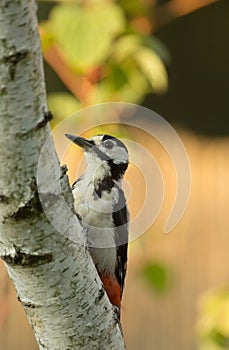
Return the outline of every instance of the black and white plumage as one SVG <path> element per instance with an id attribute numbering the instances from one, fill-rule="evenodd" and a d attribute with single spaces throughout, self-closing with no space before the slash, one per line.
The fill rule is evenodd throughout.
<path id="1" fill-rule="evenodd" d="M 128 228 L 129 214 L 124 193 L 122 189 L 122 178 L 128 166 L 128 151 L 125 145 L 118 139 L 109 135 L 97 135 L 88 140 L 81 137 L 65 134 L 68 138 L 83 149 L 87 162 L 87 168 L 83 175 L 72 186 L 75 210 L 85 229 L 90 253 L 94 262 L 109 298 L 112 303 L 120 308 L 120 303 L 124 286 L 126 271 L 128 243 Z"/>

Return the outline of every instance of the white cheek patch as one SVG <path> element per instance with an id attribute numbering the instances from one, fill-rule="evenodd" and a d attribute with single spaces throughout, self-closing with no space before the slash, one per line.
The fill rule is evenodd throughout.
<path id="1" fill-rule="evenodd" d="M 110 152 L 112 160 L 113 159 L 114 164 L 127 163 L 128 161 L 128 154 L 126 150 L 122 147 L 115 147 L 115 149 Z"/>

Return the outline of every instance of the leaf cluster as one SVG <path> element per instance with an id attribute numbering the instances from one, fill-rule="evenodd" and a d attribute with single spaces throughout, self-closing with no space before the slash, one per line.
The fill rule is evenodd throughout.
<path id="1" fill-rule="evenodd" d="M 168 77 L 165 64 L 169 59 L 169 54 L 164 46 L 149 30 L 152 20 L 149 16 L 149 12 L 149 5 L 140 0 L 118 2 L 106 0 L 68 1 L 59 1 L 52 9 L 48 21 L 41 23 L 42 43 L 44 55 L 54 46 L 58 49 L 62 61 L 75 79 L 81 79 L 79 86 L 80 93 L 71 90 L 80 103 L 74 103 L 71 98 L 66 98 L 66 105 L 70 104 L 67 110 L 71 109 L 72 105 L 78 106 L 113 101 L 140 103 L 147 93 L 165 93 L 168 86 Z M 51 96 L 51 108 L 59 98 L 57 94 Z M 66 95 L 61 94 L 62 101 Z M 140 27 L 137 23 L 143 23 Z"/>
<path id="2" fill-rule="evenodd" d="M 199 345 L 199 350 L 225 350 L 229 348 L 229 289 L 225 287 L 221 289 L 207 293 L 201 298 L 200 303 L 200 314 L 199 319 L 197 325 L 197 330 Z"/>

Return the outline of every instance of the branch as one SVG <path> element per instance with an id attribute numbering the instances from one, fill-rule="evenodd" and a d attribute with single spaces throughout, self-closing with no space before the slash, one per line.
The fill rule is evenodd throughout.
<path id="1" fill-rule="evenodd" d="M 56 44 L 52 43 L 49 47 L 45 49 L 43 54 L 46 61 L 52 68 L 57 74 L 66 86 L 72 93 L 76 98 L 80 100 L 80 101 L 83 106 L 88 104 L 88 100 L 90 95 L 94 90 L 95 86 L 87 76 L 80 77 L 75 74 L 69 66 L 61 50 Z M 40 26 L 39 31 L 42 39 L 42 35 L 45 35 L 44 28 L 43 30 Z"/>
<path id="2" fill-rule="evenodd" d="M 177 18 L 186 15 L 199 9 L 206 6 L 216 2 L 220 0 L 185 0 L 187 1 L 181 0 L 172 0 L 162 5 L 155 9 L 156 28 L 157 30 L 161 27 L 168 24 L 168 23 Z"/>
<path id="3" fill-rule="evenodd" d="M 0 6 L 0 117 L 0 145 L 1 149 L 0 156 L 0 255 L 4 261 L 8 272 L 15 285 L 19 299 L 24 307 L 35 334 L 40 349 L 124 349 L 124 344 L 119 325 L 86 247 L 82 229 L 73 211 L 73 202 L 67 176 L 60 168 L 54 149 L 48 121 L 52 115 L 47 110 L 41 53 L 36 16 L 36 7 L 35 0 L 4 0 Z"/>

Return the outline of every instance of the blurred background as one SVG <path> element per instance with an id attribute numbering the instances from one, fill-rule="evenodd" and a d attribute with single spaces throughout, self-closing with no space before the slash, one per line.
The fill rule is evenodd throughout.
<path id="1" fill-rule="evenodd" d="M 163 228 L 175 195 L 175 174 L 171 161 L 163 148 L 154 140 L 140 131 L 114 126 L 109 131 L 115 135 L 128 137 L 146 148 L 158 161 L 165 184 L 165 197 L 161 212 L 154 224 L 139 238 L 130 244 L 127 278 L 123 301 L 122 322 L 128 350 L 222 350 L 229 349 L 229 263 L 228 258 L 229 236 L 228 232 L 229 222 L 229 104 L 228 100 L 229 82 L 229 0 L 122 0 L 118 1 L 104 0 L 65 1 L 38 1 L 38 7 L 49 107 L 54 115 L 52 126 L 53 130 L 68 116 L 84 107 L 103 102 L 119 101 L 135 103 L 149 108 L 161 115 L 174 127 L 185 145 L 191 165 L 192 185 L 189 203 L 181 221 L 169 235 L 163 234 Z M 37 348 L 31 329 L 2 263 L 0 263 L 0 350 L 29 350 Z M 143 201 L 145 191 L 140 175 L 131 165 L 125 178 L 134 188 L 130 202 L 131 215 L 137 215 Z M 74 182 L 76 162 L 81 162 L 82 154 L 74 149 L 64 156 L 64 162 L 68 164 L 70 181 Z M 78 118 L 79 128 L 90 128 L 90 121 Z M 109 115 L 98 120 L 103 123 L 109 122 Z M 96 130 L 89 130 L 87 134 L 93 134 Z M 107 128 L 97 130 L 102 133 Z"/>

